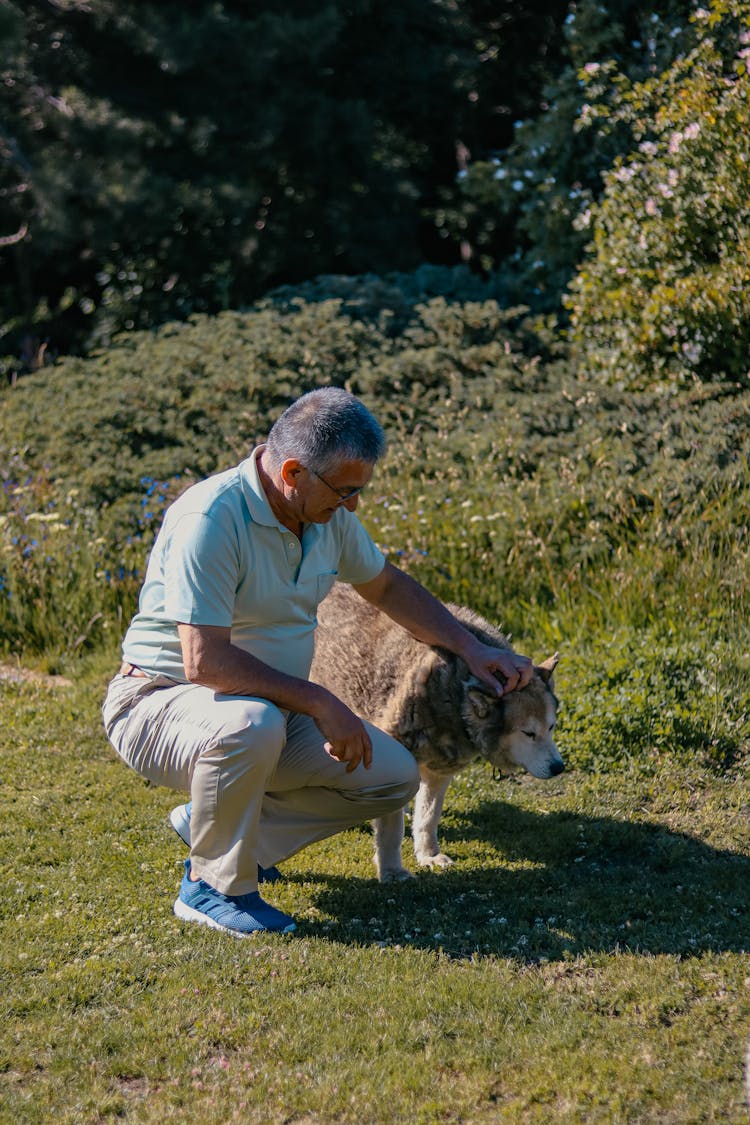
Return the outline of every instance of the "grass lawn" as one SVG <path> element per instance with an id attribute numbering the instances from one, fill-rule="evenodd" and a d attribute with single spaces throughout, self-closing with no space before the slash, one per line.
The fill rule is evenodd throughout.
<path id="1" fill-rule="evenodd" d="M 446 802 L 441 843 L 457 862 L 444 874 L 422 872 L 409 885 L 381 886 L 374 879 L 369 826 L 321 843 L 282 865 L 288 880 L 268 890 L 267 898 L 298 917 L 298 934 L 241 940 L 180 923 L 171 913 L 185 850 L 165 821 L 175 795 L 146 785 L 114 758 L 101 729 L 98 709 L 110 665 L 89 666 L 69 685 L 0 678 L 0 868 L 2 879 L 0 1118 L 3 1122 L 167 1121 L 277 1123 L 499 1122 L 746 1122 L 742 1070 L 750 1026 L 750 782 L 742 768 L 723 773 L 675 765 L 669 754 L 595 775 L 573 770 L 546 784 L 525 779 L 495 781 L 477 764 L 456 779 Z"/>

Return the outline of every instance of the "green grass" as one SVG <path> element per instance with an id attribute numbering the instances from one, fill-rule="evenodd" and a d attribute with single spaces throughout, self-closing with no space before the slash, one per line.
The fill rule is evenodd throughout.
<path id="1" fill-rule="evenodd" d="M 71 684 L 0 673 L 0 1123 L 159 1122 L 355 1125 L 398 1123 L 745 1123 L 741 1066 L 750 1031 L 750 538 L 750 391 L 725 383 L 635 393 L 594 383 L 556 346 L 537 356 L 534 342 L 492 303 L 460 306 L 433 300 L 391 319 L 324 302 L 267 307 L 130 337 L 90 360 L 70 361 L 4 392 L 0 418 L 0 661 L 69 675 Z M 387 426 L 392 449 L 361 505 L 362 520 L 390 557 L 444 599 L 463 602 L 503 625 L 521 651 L 540 659 L 560 649 L 558 742 L 570 769 L 555 781 L 501 780 L 476 764 L 458 777 L 450 790 L 440 836 L 457 863 L 444 874 L 421 872 L 408 886 L 377 885 L 368 825 L 314 846 L 283 865 L 286 877 L 267 897 L 298 918 L 298 934 L 241 941 L 177 922 L 172 913 L 184 850 L 166 823 L 175 795 L 147 785 L 114 757 L 101 728 L 99 707 L 164 505 L 189 480 L 237 460 L 289 398 L 328 377 L 362 394 Z"/>
<path id="2" fill-rule="evenodd" d="M 750 1027 L 749 909 L 750 789 L 744 755 L 720 773 L 705 753 L 677 760 L 667 744 L 654 754 L 620 760 L 605 773 L 580 766 L 546 784 L 527 779 L 496 781 L 478 764 L 459 776 L 450 790 L 440 836 L 457 863 L 444 874 L 421 872 L 409 886 L 381 886 L 374 880 L 370 828 L 348 832 L 309 849 L 283 865 L 288 878 L 267 896 L 299 919 L 298 934 L 240 941 L 179 923 L 171 913 L 184 849 L 165 821 L 174 795 L 146 785 L 114 757 L 101 730 L 98 709 L 112 658 L 78 666 L 71 687 L 0 680 L 0 815 L 1 933 L 0 1120 L 28 1123 L 138 1121 L 337 1123 L 438 1122 L 744 1122 L 742 1062 Z M 577 654 L 572 650 L 558 672 L 562 700 L 576 696 Z M 574 761 L 574 721 L 559 734 L 562 751 Z"/>

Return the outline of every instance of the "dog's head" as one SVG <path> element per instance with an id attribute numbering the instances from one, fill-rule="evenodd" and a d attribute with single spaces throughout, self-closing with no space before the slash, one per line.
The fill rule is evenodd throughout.
<path id="1" fill-rule="evenodd" d="M 539 779 L 547 779 L 560 773 L 566 768 L 552 738 L 557 716 L 558 702 L 553 689 L 553 672 L 559 659 L 556 654 L 534 669 L 534 674 L 527 686 L 498 698 L 489 688 L 473 677 L 465 682 L 463 715 L 468 733 L 479 754 L 502 772 L 514 772 L 521 767 Z"/>

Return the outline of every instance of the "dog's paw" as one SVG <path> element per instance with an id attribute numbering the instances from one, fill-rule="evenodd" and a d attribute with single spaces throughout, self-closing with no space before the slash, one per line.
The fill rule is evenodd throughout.
<path id="1" fill-rule="evenodd" d="M 379 872 L 378 877 L 381 883 L 386 883 L 403 882 L 413 878 L 413 874 L 404 868 L 387 869 Z"/>
<path id="2" fill-rule="evenodd" d="M 452 858 L 443 853 L 438 853 L 431 855 L 421 855 L 417 856 L 417 861 L 422 867 L 439 868 L 445 868 L 451 866 L 454 862 Z"/>

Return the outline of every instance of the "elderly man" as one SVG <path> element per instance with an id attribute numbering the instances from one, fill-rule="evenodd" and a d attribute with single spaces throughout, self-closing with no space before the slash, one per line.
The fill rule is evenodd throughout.
<path id="1" fill-rule="evenodd" d="M 345 582 L 427 644 L 438 644 L 460 655 L 473 673 L 500 694 L 528 683 L 532 669 L 529 659 L 481 645 L 426 589 L 387 562 L 354 515 L 359 498 L 384 450 L 383 430 L 360 401 L 342 389 L 320 387 L 294 402 L 273 425 L 267 440 L 241 464 L 191 487 L 167 511 L 150 558 L 138 610 L 123 640 L 123 664 L 108 689 L 102 712 L 108 737 L 126 763 L 150 781 L 190 793 L 191 803 L 173 809 L 170 820 L 191 849 L 174 911 L 178 917 L 244 936 L 257 930 L 292 931 L 294 920 L 261 899 L 257 882 L 279 877 L 274 865 L 314 841 L 404 806 L 419 787 L 416 763 L 406 748 L 358 717 L 328 690 L 309 682 L 317 607 L 335 581 Z"/>

